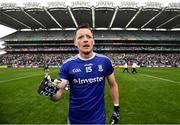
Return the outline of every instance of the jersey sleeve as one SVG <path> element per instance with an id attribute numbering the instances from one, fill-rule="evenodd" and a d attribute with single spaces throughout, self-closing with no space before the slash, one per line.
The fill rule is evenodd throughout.
<path id="1" fill-rule="evenodd" d="M 66 64 L 64 64 L 60 67 L 58 79 L 62 79 L 67 80 L 69 81 L 68 72 L 68 65 Z"/>

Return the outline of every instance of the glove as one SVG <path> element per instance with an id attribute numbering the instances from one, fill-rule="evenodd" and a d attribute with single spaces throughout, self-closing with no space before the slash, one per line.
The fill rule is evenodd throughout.
<path id="1" fill-rule="evenodd" d="M 46 77 L 42 80 L 38 89 L 38 93 L 43 96 L 51 97 L 52 96 L 55 94 L 56 94 L 56 92 L 60 89 L 56 87 L 57 80 L 53 80 L 49 77 L 51 76 L 48 76 Z"/>
<path id="2" fill-rule="evenodd" d="M 120 110 L 119 106 L 114 106 L 114 110 L 110 119 L 109 125 L 110 124 L 116 124 L 118 121 L 120 117 Z"/>

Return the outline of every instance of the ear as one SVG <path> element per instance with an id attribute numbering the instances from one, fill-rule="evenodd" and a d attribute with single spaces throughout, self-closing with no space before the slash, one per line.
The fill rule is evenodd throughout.
<path id="1" fill-rule="evenodd" d="M 78 45 L 76 40 L 74 40 L 74 44 L 77 48 Z"/>
<path id="2" fill-rule="evenodd" d="M 95 45 L 95 40 L 93 38 L 93 45 Z"/>
<path id="3" fill-rule="evenodd" d="M 73 39 L 74 40 L 74 44 L 77 48 L 78 45 L 76 40 L 76 36 L 75 35 Z"/>

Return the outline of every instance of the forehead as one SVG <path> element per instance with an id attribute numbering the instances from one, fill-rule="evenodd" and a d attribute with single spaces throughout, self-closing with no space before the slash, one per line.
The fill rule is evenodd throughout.
<path id="1" fill-rule="evenodd" d="M 92 33 L 90 29 L 86 28 L 81 28 L 83 29 L 79 29 L 76 33 L 77 36 L 86 34 L 91 35 L 92 35 Z"/>

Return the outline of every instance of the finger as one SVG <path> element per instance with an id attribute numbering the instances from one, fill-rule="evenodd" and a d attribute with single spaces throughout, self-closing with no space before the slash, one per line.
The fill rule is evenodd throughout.
<path id="1" fill-rule="evenodd" d="M 61 80 L 55 79 L 53 82 L 53 84 L 57 85 L 58 84 L 62 82 Z"/>

